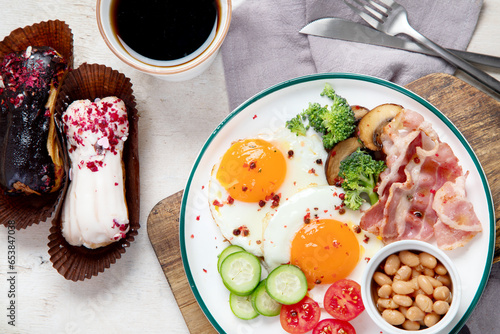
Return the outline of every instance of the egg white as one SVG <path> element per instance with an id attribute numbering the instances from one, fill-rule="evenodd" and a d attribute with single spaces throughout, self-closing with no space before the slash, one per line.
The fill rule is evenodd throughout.
<path id="1" fill-rule="evenodd" d="M 308 131 L 307 136 L 298 136 L 283 126 L 272 133 L 262 134 L 255 137 L 268 141 L 281 151 L 286 161 L 286 175 L 283 183 L 276 193 L 282 194 L 279 207 L 272 208 L 269 201 L 262 209 L 258 203 L 249 203 L 236 200 L 231 204 L 227 204 L 228 193 L 216 178 L 220 162 L 213 167 L 208 186 L 208 197 L 211 213 L 223 236 L 232 244 L 238 245 L 257 256 L 264 257 L 263 246 L 264 233 L 269 221 L 279 208 L 285 204 L 291 196 L 305 189 L 328 184 L 323 170 L 327 155 L 322 143 L 321 137 L 313 131 Z M 250 233 L 246 236 L 242 234 L 235 236 L 233 231 L 244 225 Z M 224 204 L 221 206 L 214 205 L 215 201 Z M 289 150 L 293 151 L 293 157 L 288 156 Z"/>
<path id="2" fill-rule="evenodd" d="M 264 263 L 269 271 L 282 264 L 290 262 L 291 246 L 295 235 L 304 225 L 304 217 L 309 211 L 311 218 L 324 219 L 334 219 L 347 224 L 351 229 L 359 224 L 362 212 L 347 209 L 341 214 L 339 208 L 342 203 L 339 195 L 344 192 L 342 188 L 331 186 L 319 186 L 306 189 L 289 198 L 277 211 L 270 220 L 267 228 L 264 233 Z M 359 233 L 353 232 L 360 244 L 360 257 L 357 265 L 348 278 L 360 283 L 362 274 L 370 258 L 383 247 L 383 242 L 374 235 L 365 231 Z M 315 300 L 323 307 L 323 297 L 330 284 L 319 284 L 309 291 L 309 296 Z"/>

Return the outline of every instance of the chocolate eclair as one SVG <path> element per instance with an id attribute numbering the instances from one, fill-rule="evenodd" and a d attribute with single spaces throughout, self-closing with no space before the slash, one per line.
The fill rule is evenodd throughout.
<path id="1" fill-rule="evenodd" d="M 54 107 L 59 85 L 68 68 L 66 60 L 55 50 L 50 47 L 30 47 L 25 50 L 6 55 L 0 65 L 0 185 L 6 193 L 11 195 L 28 194 L 35 194 L 39 195 L 56 191 L 60 188 L 64 173 L 61 149 L 58 141 L 54 118 Z"/>

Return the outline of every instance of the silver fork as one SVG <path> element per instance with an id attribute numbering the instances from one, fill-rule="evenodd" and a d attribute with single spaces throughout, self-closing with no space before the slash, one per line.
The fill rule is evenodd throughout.
<path id="1" fill-rule="evenodd" d="M 475 67 L 456 55 L 446 50 L 423 35 L 416 30 L 408 23 L 407 12 L 405 8 L 392 0 L 343 0 L 349 7 L 369 24 L 376 29 L 384 32 L 390 35 L 405 34 L 409 36 L 419 43 L 437 53 L 438 55 L 494 91 L 500 94 L 500 82 L 483 71 Z M 359 7 L 352 3 L 356 3 Z"/>

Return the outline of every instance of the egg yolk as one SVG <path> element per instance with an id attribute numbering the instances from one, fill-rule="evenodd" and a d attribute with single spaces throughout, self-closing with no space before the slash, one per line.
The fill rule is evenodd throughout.
<path id="1" fill-rule="evenodd" d="M 238 200 L 246 202 L 257 202 L 268 199 L 272 194 L 276 192 L 283 182 L 286 172 L 286 161 L 284 155 L 275 147 L 270 142 L 260 139 L 249 139 L 236 142 L 228 149 L 222 158 L 216 177 L 221 184 L 229 193 L 232 198 Z"/>
<path id="2" fill-rule="evenodd" d="M 307 279 L 310 289 L 316 284 L 329 284 L 341 279 L 345 278 L 351 273 L 358 263 L 360 251 L 359 243 L 353 232 L 348 225 L 339 221 L 331 219 L 322 219 L 318 220 L 313 220 L 308 224 L 304 225 L 295 235 L 292 241 L 291 254 L 291 263 L 301 268 Z"/>

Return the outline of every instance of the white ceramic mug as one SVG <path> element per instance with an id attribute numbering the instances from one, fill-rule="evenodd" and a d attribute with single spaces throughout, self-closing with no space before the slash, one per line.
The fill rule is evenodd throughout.
<path id="1" fill-rule="evenodd" d="M 180 81 L 192 79 L 200 74 L 208 68 L 215 59 L 228 31 L 231 19 L 232 7 L 231 0 L 216 0 L 217 8 L 217 19 L 210 35 L 203 45 L 199 47 L 196 51 L 180 59 L 160 61 L 147 58 L 137 53 L 122 43 L 117 35 L 114 31 L 111 24 L 111 13 L 113 0 L 97 0 L 96 11 L 98 27 L 101 34 L 106 44 L 117 57 L 130 66 L 138 70 L 158 77 L 168 81 Z"/>

